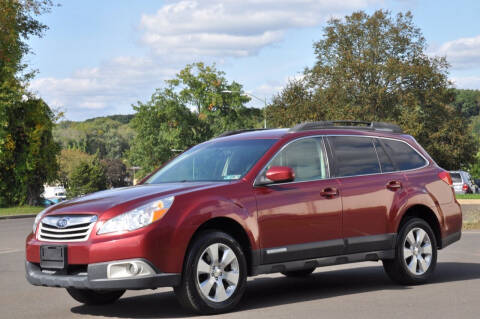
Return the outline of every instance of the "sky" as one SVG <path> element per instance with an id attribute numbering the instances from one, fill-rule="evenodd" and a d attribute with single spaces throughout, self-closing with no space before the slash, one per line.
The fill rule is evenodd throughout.
<path id="1" fill-rule="evenodd" d="M 314 65 L 313 43 L 321 39 L 326 22 L 332 18 L 340 18 L 360 9 L 372 14 L 377 9 L 386 9 L 394 13 L 412 11 L 416 27 L 420 27 L 428 44 L 427 53 L 433 56 L 445 56 L 451 65 L 449 77 L 457 88 L 480 89 L 480 1 L 476 0 L 225 0 L 137 0 L 106 0 L 56 1 L 61 5 L 39 19 L 49 27 L 43 38 L 30 38 L 29 43 L 34 53 L 28 56 L 26 62 L 39 73 L 30 84 L 30 90 L 43 99 L 53 108 L 63 111 L 66 119 L 78 121 L 98 116 L 133 113 L 132 104 L 148 101 L 153 93 L 187 64 L 200 61 L 210 64 L 215 63 L 217 68 L 225 72 L 228 80 L 242 83 L 246 92 L 268 101 L 284 87 L 287 82 L 300 76 L 305 68 Z M 260 107 L 264 104 L 253 98 L 249 106 Z"/>

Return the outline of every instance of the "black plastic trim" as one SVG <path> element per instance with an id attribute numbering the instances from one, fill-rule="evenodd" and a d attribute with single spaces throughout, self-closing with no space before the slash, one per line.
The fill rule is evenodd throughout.
<path id="1" fill-rule="evenodd" d="M 342 264 L 365 261 L 376 261 L 386 259 L 393 259 L 395 256 L 395 249 L 390 250 L 376 251 L 342 255 L 319 258 L 300 260 L 278 263 L 260 265 L 254 268 L 251 275 L 257 275 L 271 273 L 282 272 L 303 269 Z"/>
<path id="2" fill-rule="evenodd" d="M 395 124 L 383 122 L 351 121 L 344 120 L 340 121 L 327 121 L 307 122 L 301 123 L 289 129 L 289 132 L 297 132 L 313 130 L 326 129 L 351 129 L 360 130 L 377 131 L 397 133 L 403 133 L 401 127 Z"/>
<path id="3" fill-rule="evenodd" d="M 132 290 L 151 289 L 162 287 L 169 287 L 178 286 L 181 279 L 181 275 L 176 273 L 160 273 L 150 276 L 144 276 L 136 278 L 120 279 L 106 279 L 106 263 L 92 264 L 88 265 L 88 274 L 67 275 L 52 273 L 44 273 L 38 264 L 31 263 L 27 261 L 25 263 L 27 281 L 33 285 L 41 286 L 69 288 L 86 289 L 111 290 L 126 289 Z"/>
<path id="4" fill-rule="evenodd" d="M 304 259 L 311 258 L 325 257 L 329 256 L 340 255 L 344 252 L 346 245 L 345 241 L 342 239 L 335 239 L 337 240 L 332 240 L 292 245 L 282 247 L 263 249 L 262 252 L 262 263 L 264 264 Z M 281 252 L 274 252 L 279 249 L 285 249 Z"/>
<path id="5" fill-rule="evenodd" d="M 331 256 L 335 256 L 365 252 L 390 250 L 395 248 L 396 233 L 383 234 L 367 236 L 352 237 L 344 239 L 339 239 L 291 245 L 280 247 L 274 247 L 260 250 L 262 259 L 260 264 L 267 264 L 292 261 L 297 260 L 303 260 L 311 258 L 318 258 Z"/>
<path id="6" fill-rule="evenodd" d="M 449 235 L 443 238 L 442 239 L 441 247 L 442 249 L 452 244 L 461 239 L 461 231 L 460 231 Z"/>
<path id="7" fill-rule="evenodd" d="M 389 234 L 384 234 L 368 236 L 351 237 L 346 239 L 347 243 L 347 253 L 350 254 L 360 252 L 364 252 L 382 250 L 395 249 L 396 233 L 387 233 Z"/>

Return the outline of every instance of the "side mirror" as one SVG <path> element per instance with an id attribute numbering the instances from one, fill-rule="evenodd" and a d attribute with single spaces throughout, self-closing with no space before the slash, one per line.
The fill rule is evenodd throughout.
<path id="1" fill-rule="evenodd" d="M 285 166 L 272 166 L 267 170 L 266 175 L 267 178 L 275 183 L 284 182 L 289 182 L 294 180 L 295 176 L 295 174 L 292 168 Z"/>

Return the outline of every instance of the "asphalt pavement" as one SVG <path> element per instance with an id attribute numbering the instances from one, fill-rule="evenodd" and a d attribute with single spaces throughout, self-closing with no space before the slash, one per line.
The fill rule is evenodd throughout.
<path id="1" fill-rule="evenodd" d="M 230 318 L 330 318 L 370 318 L 416 318 L 480 318 L 480 232 L 464 232 L 462 240 L 439 252 L 439 262 L 432 282 L 425 285 L 404 287 L 393 284 L 384 273 L 380 262 L 369 262 L 320 268 L 310 277 L 299 279 L 286 278 L 278 274 L 253 277 L 248 282 L 245 296 L 236 311 L 213 317 Z M 0 220 L 0 318 L 63 318 L 180 318 L 193 316 L 178 305 L 172 290 L 168 288 L 151 291 L 127 292 L 124 297 L 114 304 L 106 306 L 84 306 L 71 299 L 64 289 L 56 288 L 35 287 L 28 284 L 24 277 L 24 240 L 31 228 L 33 219 Z"/>

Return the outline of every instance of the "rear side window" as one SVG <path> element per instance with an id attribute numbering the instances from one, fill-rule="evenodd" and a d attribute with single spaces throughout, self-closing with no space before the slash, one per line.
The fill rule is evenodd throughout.
<path id="1" fill-rule="evenodd" d="M 392 172 L 396 170 L 390 157 L 385 151 L 379 140 L 380 139 L 375 138 L 373 139 L 380 163 L 382 172 Z"/>
<path id="2" fill-rule="evenodd" d="M 394 161 L 396 165 L 399 170 L 406 170 L 418 168 L 424 166 L 426 163 L 425 159 L 421 156 L 410 146 L 406 143 L 399 141 L 387 139 L 382 139 L 381 143 L 384 145 L 386 151 Z"/>
<path id="3" fill-rule="evenodd" d="M 455 183 L 462 183 L 462 179 L 459 173 L 451 173 L 452 182 Z"/>
<path id="4" fill-rule="evenodd" d="M 337 177 L 373 174 L 380 173 L 380 165 L 371 138 L 367 137 L 345 136 L 332 136 L 328 138 L 334 154 L 336 175 Z"/>

